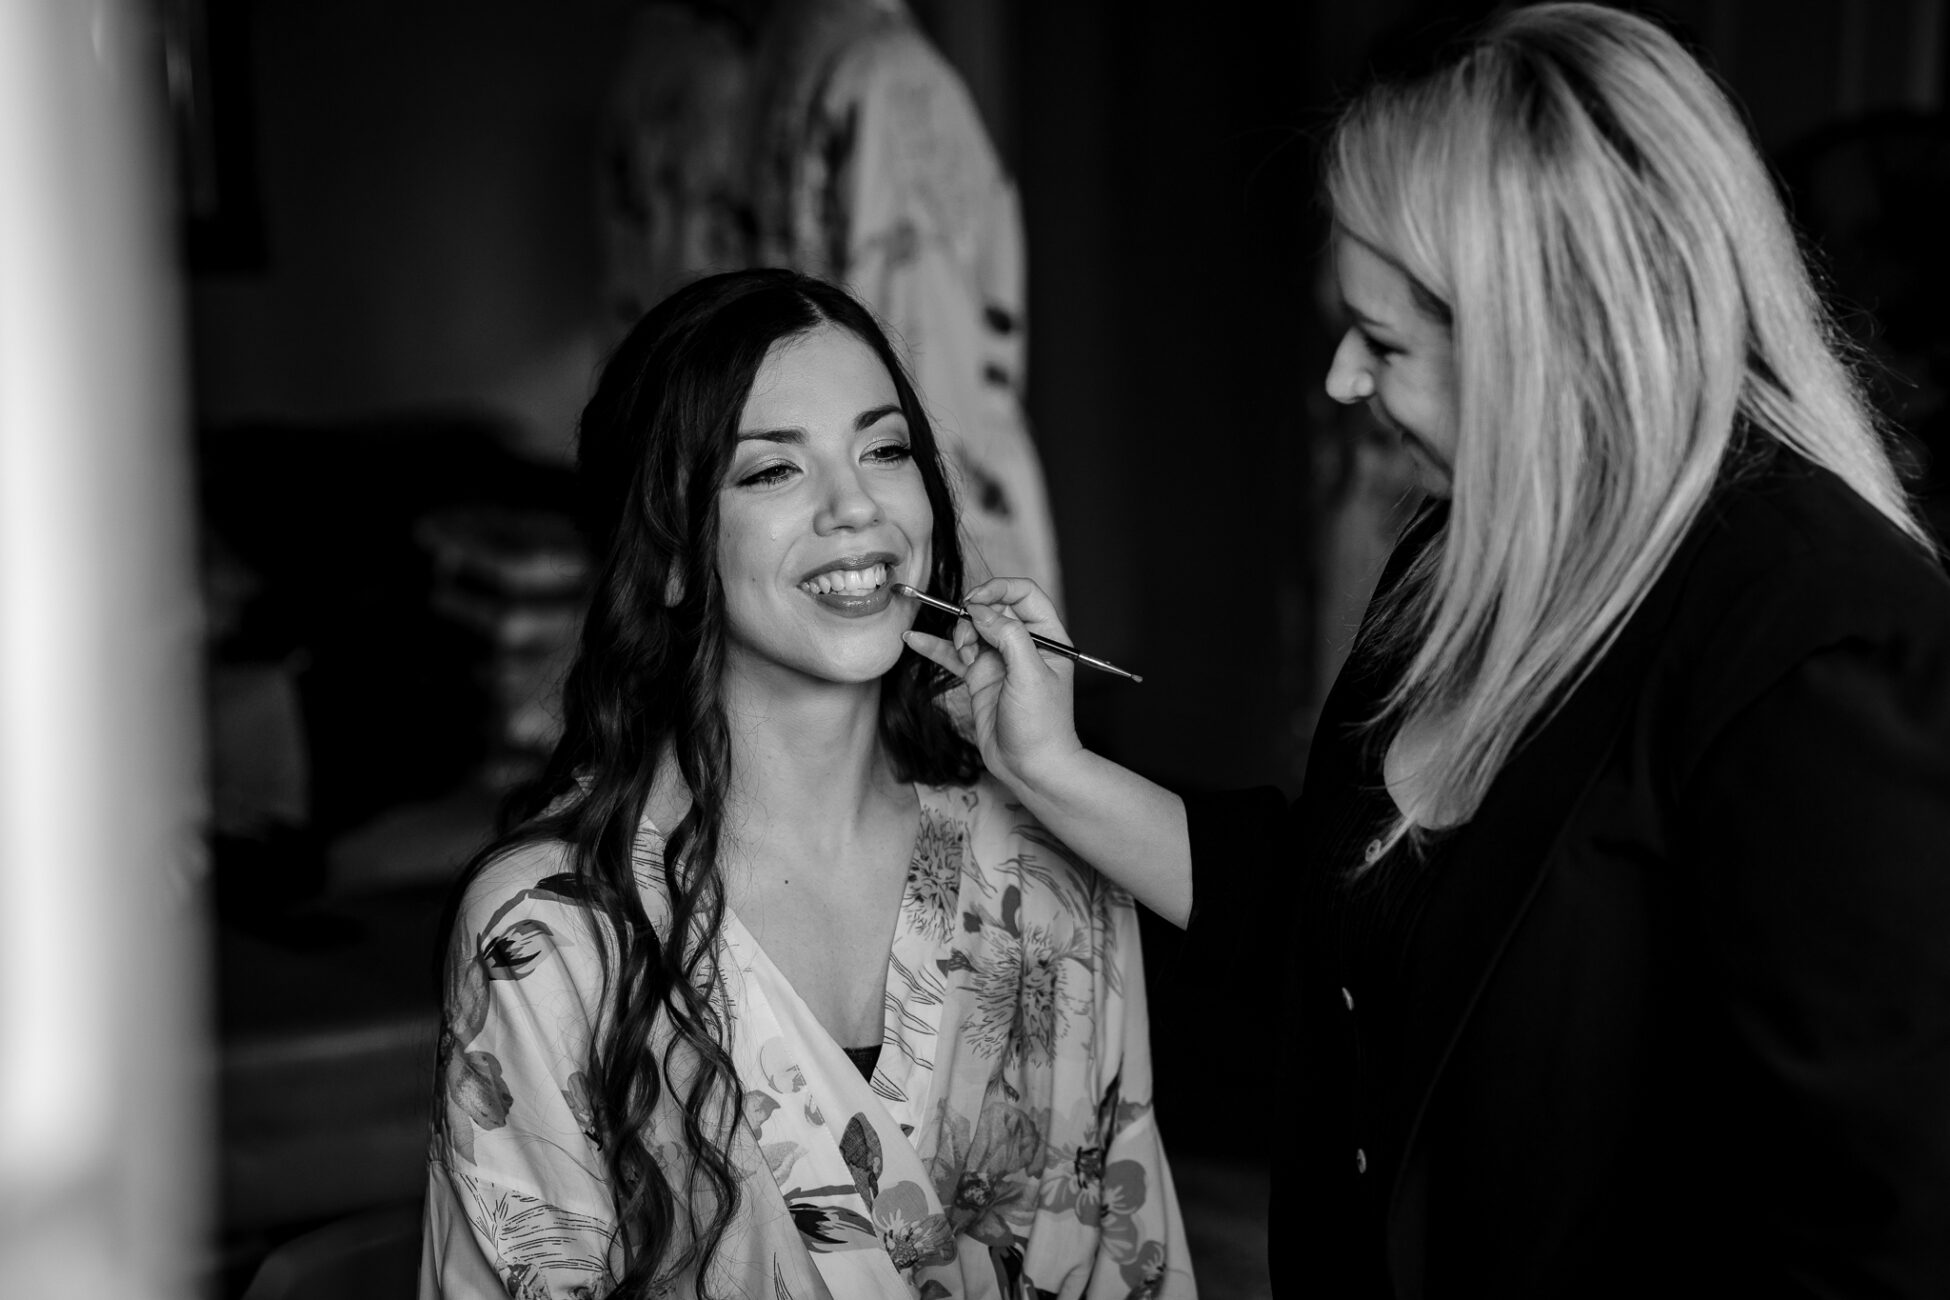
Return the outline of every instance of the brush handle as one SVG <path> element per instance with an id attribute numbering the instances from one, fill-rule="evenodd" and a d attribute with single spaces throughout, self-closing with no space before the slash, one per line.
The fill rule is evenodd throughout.
<path id="1" fill-rule="evenodd" d="M 1134 683 L 1143 681 L 1141 676 L 1098 658 L 1084 653 L 1071 645 L 1030 632 L 1031 641 L 1040 648 L 1057 654 L 1082 664 L 1126 678 Z M 965 609 L 925 594 L 906 584 L 896 583 L 895 591 L 941 611 L 967 620 L 971 617 Z"/>

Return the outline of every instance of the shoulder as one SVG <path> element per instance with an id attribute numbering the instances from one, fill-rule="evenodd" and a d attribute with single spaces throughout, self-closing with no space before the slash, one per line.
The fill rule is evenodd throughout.
<path id="1" fill-rule="evenodd" d="M 1950 582 L 1937 560 L 1833 474 L 1797 460 L 1727 487 L 1709 504 L 1699 524 L 1697 552 L 1684 583 L 1688 616 L 1711 623 L 1723 650 L 1765 656 L 1771 647 L 1789 660 L 1836 639 L 1906 637 L 1950 642 Z"/>
<path id="2" fill-rule="evenodd" d="M 830 114 L 843 106 L 860 106 L 872 128 L 885 130 L 889 145 L 907 151 L 929 148 L 953 150 L 957 164 L 972 167 L 992 161 L 981 114 L 967 85 L 946 58 L 905 18 L 889 17 L 866 26 L 840 48 L 822 83 L 820 97 Z M 917 167 L 929 161 L 925 155 L 907 158 Z"/>
<path id="3" fill-rule="evenodd" d="M 462 892 L 457 915 L 466 928 L 477 929 L 492 925 L 496 916 L 528 899 L 560 895 L 566 899 L 580 895 L 568 844 L 554 840 L 519 843 L 495 853 L 470 879 Z"/>
<path id="4" fill-rule="evenodd" d="M 1709 504 L 1678 563 L 1676 605 L 1660 651 L 1668 684 L 1683 685 L 1682 710 L 1695 721 L 1696 737 L 1708 735 L 1812 656 L 1843 645 L 1870 650 L 1894 674 L 1936 679 L 1950 669 L 1950 581 L 1934 558 L 1834 475 L 1796 460 L 1727 487 Z"/>
<path id="5" fill-rule="evenodd" d="M 908 17 L 892 12 L 863 16 L 847 38 L 841 42 L 827 81 L 830 89 L 866 94 L 889 85 L 965 94 L 958 74 Z"/>
<path id="6" fill-rule="evenodd" d="M 1028 837 L 1043 833 L 1039 822 L 1004 784 L 983 770 L 966 785 L 917 785 L 921 803 L 923 824 L 944 824 L 952 827 L 973 845 L 988 850 L 1006 848 Z"/>
<path id="7" fill-rule="evenodd" d="M 1085 911 L 1134 907 L 1127 894 L 1086 863 L 1035 817 L 1004 784 L 984 771 L 968 786 L 921 786 L 922 834 L 960 841 L 966 870 L 990 890 L 1016 888 L 1025 902 L 1043 899 L 1050 906 Z"/>
<path id="8" fill-rule="evenodd" d="M 1718 580 L 1769 583 L 1813 582 L 1843 597 L 1843 608 L 1859 603 L 1846 599 L 1851 592 L 1861 592 L 1867 607 L 1900 590 L 1940 603 L 1950 594 L 1950 582 L 1935 559 L 1834 474 L 1782 451 L 1771 466 L 1727 485 L 1707 504 L 1700 525 L 1705 572 Z"/>
<path id="9" fill-rule="evenodd" d="M 469 880 L 459 900 L 449 947 L 449 962 L 481 963 L 491 979 L 522 980 L 539 964 L 558 965 L 571 982 L 580 985 L 588 978 L 600 978 L 600 947 L 607 944 L 609 931 L 585 884 L 575 871 L 568 846 L 557 840 L 518 844 L 494 856 Z"/>

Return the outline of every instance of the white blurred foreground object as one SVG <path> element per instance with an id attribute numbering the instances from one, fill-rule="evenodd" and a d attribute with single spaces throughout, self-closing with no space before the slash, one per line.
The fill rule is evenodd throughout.
<path id="1" fill-rule="evenodd" d="M 134 0 L 0 0 L 0 661 L 0 903 L 7 921 L 0 972 L 0 1291 L 19 1296 L 186 1298 L 197 1291 L 192 1252 L 205 1216 L 205 1129 L 195 1077 L 206 1070 L 195 892 L 200 765 L 194 739 L 197 606 L 191 581 L 182 405 L 154 133 L 157 61 Z"/>

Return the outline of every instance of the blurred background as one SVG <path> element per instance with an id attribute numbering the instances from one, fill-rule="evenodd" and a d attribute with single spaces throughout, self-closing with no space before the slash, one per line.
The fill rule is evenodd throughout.
<path id="1" fill-rule="evenodd" d="M 22 1294 L 240 1297 L 410 1294 L 435 1037 L 434 938 L 445 883 L 489 833 L 498 797 L 545 753 L 585 569 L 565 508 L 573 422 L 618 322 L 620 283 L 653 297 L 659 278 L 735 257 L 722 232 L 768 247 L 738 209 L 645 271 L 622 246 L 689 202 L 685 164 L 655 161 L 709 136 L 784 0 L 647 4 L 626 0 L 0 0 L 0 875 L 13 923 L 0 957 L 0 1277 Z M 1093 651 L 1145 674 L 1142 688 L 1094 674 L 1078 683 L 1085 741 L 1169 784 L 1298 786 L 1317 702 L 1338 664 L 1409 490 L 1394 447 L 1319 391 L 1332 342 L 1311 144 L 1337 97 L 1373 70 L 1408 67 L 1490 4 L 1431 1 L 858 0 L 928 42 L 1020 207 L 999 206 L 981 270 L 1010 292 L 1011 369 L 996 382 L 1041 463 L 1068 626 Z M 1745 102 L 1858 342 L 1914 486 L 1941 529 L 1950 495 L 1946 374 L 1947 0 L 1676 0 L 1656 7 Z M 1208 1296 L 1264 1295 L 1265 1129 L 1280 1124 L 1280 1088 L 1259 1055 L 1285 919 L 1271 915 L 1222 970 L 1189 957 L 1165 926 L 1146 930 L 1161 1113 Z M 640 112 L 678 83 L 690 100 Z"/>

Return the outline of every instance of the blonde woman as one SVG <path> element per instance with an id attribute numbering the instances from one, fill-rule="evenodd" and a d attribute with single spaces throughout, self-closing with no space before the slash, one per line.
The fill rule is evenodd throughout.
<path id="1" fill-rule="evenodd" d="M 1336 400 L 1364 404 L 1413 451 L 1432 501 L 1401 538 L 1352 659 L 1325 705 L 1300 801 L 1286 809 L 1271 792 L 1178 798 L 1080 748 L 1068 723 L 1069 668 L 1036 655 L 1024 626 L 1062 636 L 1048 603 L 1025 582 L 985 583 L 953 643 L 911 633 L 908 643 L 966 675 L 987 759 L 1049 828 L 1195 937 L 1239 935 L 1251 911 L 1288 910 L 1295 971 L 1266 1014 L 1289 1061 L 1273 1184 L 1271 1271 L 1281 1296 L 1950 1295 L 1950 587 L 1907 505 L 1824 315 L 1769 177 L 1727 96 L 1655 25 L 1612 9 L 1569 3 L 1510 12 L 1433 74 L 1366 93 L 1344 114 L 1326 150 L 1336 269 L 1350 323 L 1325 381 Z"/>

